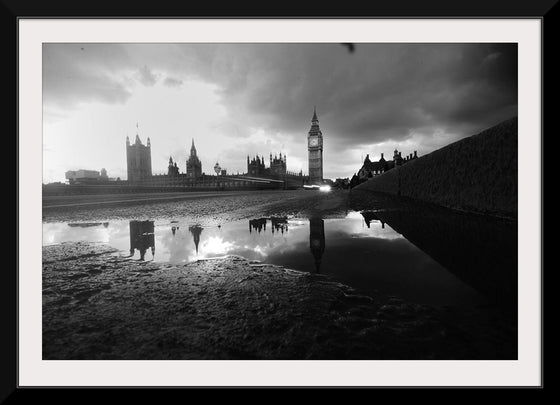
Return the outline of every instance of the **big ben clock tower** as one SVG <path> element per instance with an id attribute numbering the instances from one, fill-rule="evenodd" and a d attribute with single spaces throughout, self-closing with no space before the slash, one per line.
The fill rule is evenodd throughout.
<path id="1" fill-rule="evenodd" d="M 314 109 L 311 128 L 308 134 L 308 150 L 309 172 L 309 180 L 310 184 L 321 184 L 323 181 L 323 139 L 321 131 L 319 127 L 319 123 L 316 112 L 316 109 Z"/>

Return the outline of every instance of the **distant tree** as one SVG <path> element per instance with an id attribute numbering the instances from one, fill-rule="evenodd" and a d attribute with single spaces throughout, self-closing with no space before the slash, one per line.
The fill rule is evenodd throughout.
<path id="1" fill-rule="evenodd" d="M 339 189 L 348 189 L 350 186 L 350 182 L 349 178 L 337 178 L 334 182 L 333 187 Z"/>

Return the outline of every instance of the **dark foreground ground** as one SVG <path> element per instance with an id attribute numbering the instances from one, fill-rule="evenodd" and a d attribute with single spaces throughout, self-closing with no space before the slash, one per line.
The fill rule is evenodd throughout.
<path id="1" fill-rule="evenodd" d="M 490 315 L 483 319 L 463 309 L 429 307 L 405 302 L 397 297 L 366 297 L 326 276 L 304 273 L 232 256 L 180 265 L 162 264 L 132 260 L 115 256 L 110 246 L 77 242 L 43 247 L 43 359 L 406 359 L 513 359 L 517 357 L 516 330 Z M 204 208 L 207 220 L 216 221 L 249 217 L 258 211 L 261 215 L 343 215 L 348 208 L 347 193 L 287 192 L 255 195 L 252 201 L 260 201 L 243 207 L 234 200 L 200 199 L 191 208 L 189 202 L 171 204 L 165 203 L 137 206 L 134 210 L 136 217 L 153 217 L 153 212 L 187 215 L 186 211 Z M 72 220 L 104 219 L 125 214 L 127 207 L 71 211 Z M 46 215 L 64 221 L 64 213 L 52 211 Z"/>

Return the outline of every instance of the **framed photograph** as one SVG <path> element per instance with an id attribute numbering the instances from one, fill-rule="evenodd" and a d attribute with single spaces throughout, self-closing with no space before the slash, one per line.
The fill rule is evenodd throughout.
<path id="1" fill-rule="evenodd" d="M 471 16 L 288 18 L 74 17 L 54 18 L 17 15 L 18 230 L 16 387 L 417 387 L 542 387 L 542 197 L 542 74 L 543 14 Z"/>

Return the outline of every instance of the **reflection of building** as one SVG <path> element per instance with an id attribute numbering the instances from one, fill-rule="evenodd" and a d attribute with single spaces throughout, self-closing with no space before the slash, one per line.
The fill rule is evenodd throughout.
<path id="1" fill-rule="evenodd" d="M 146 251 L 151 248 L 152 258 L 155 254 L 154 222 L 155 221 L 130 221 L 129 225 L 130 227 L 130 255 L 133 256 L 137 248 L 140 253 L 140 259 L 144 260 Z"/>
<path id="2" fill-rule="evenodd" d="M 128 182 L 134 183 L 143 180 L 148 179 L 152 176 L 151 159 L 151 148 L 150 139 L 148 136 L 146 146 L 143 145 L 137 132 L 134 144 L 130 144 L 130 141 L 127 135 L 126 141 L 127 161 L 127 176 Z"/>
<path id="3" fill-rule="evenodd" d="M 186 163 L 186 172 L 187 178 L 198 178 L 202 175 L 201 162 L 197 155 L 197 152 L 194 144 L 194 140 L 193 138 L 190 151 L 190 155 Z"/>
<path id="4" fill-rule="evenodd" d="M 266 230 L 266 225 L 267 219 L 265 218 L 259 218 L 261 219 L 257 219 L 249 220 L 249 226 L 250 234 L 253 229 L 259 232 L 260 233 L 263 229 Z"/>
<path id="5" fill-rule="evenodd" d="M 322 133 L 319 127 L 319 122 L 317 116 L 315 109 L 312 119 L 312 125 L 308 135 L 308 153 L 309 175 L 309 180 L 310 184 L 321 184 L 323 181 L 323 138 Z"/>
<path id="6" fill-rule="evenodd" d="M 370 211 L 364 211 L 361 213 L 368 228 L 370 228 L 370 225 L 371 221 L 377 221 L 381 222 L 382 227 L 384 230 L 384 221 L 379 218 L 376 214 Z"/>
<path id="7" fill-rule="evenodd" d="M 270 217 L 271 225 L 271 233 L 279 232 L 283 233 L 288 231 L 288 221 L 286 217 Z M 261 218 L 249 220 L 249 228 L 250 234 L 254 230 L 260 233 L 265 230 L 266 232 L 267 218 Z"/>
<path id="8" fill-rule="evenodd" d="M 194 241 L 195 245 L 196 252 L 198 255 L 198 248 L 200 240 L 200 236 L 203 229 L 200 225 L 189 226 L 189 230 L 193 236 Z"/>
<path id="9" fill-rule="evenodd" d="M 325 249 L 324 221 L 320 218 L 310 218 L 310 250 L 314 257 L 315 261 L 315 266 L 317 274 L 320 271 L 321 259 Z"/>
<path id="10" fill-rule="evenodd" d="M 92 227 L 102 225 L 106 228 L 107 228 L 109 224 L 108 222 L 103 222 L 105 223 L 68 223 L 68 226 L 73 227 L 83 227 L 81 228 Z"/>
<path id="11" fill-rule="evenodd" d="M 272 227 L 271 229 L 273 234 L 275 231 L 283 233 L 288 231 L 288 222 L 287 218 L 276 218 L 272 217 L 271 220 Z"/>

